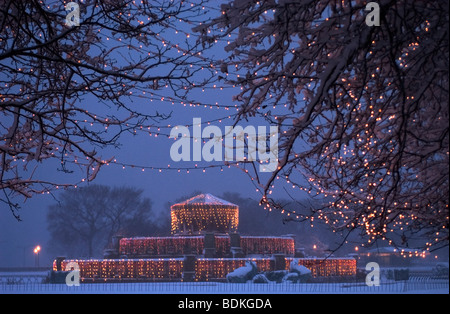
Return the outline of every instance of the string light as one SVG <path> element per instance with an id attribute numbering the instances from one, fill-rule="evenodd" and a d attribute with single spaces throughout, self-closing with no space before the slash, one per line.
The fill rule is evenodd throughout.
<path id="1" fill-rule="evenodd" d="M 120 241 L 120 247 L 119 251 L 120 255 L 129 256 L 147 256 L 170 255 L 183 255 L 189 253 L 202 255 L 204 247 L 204 236 L 171 236 L 169 237 L 148 237 L 122 238 Z M 242 250 L 245 255 L 258 254 L 268 255 L 279 254 L 294 255 L 295 251 L 294 239 L 290 237 L 251 236 L 241 236 L 240 240 Z M 221 235 L 215 235 L 215 250 L 217 255 L 225 255 L 230 253 L 231 244 L 229 236 Z"/>
<path id="2" fill-rule="evenodd" d="M 96 259 L 86 260 L 64 260 L 61 264 L 62 269 L 65 269 L 66 265 L 71 262 L 75 262 L 79 265 L 80 277 L 83 282 L 94 282 L 116 280 L 160 280 L 164 279 L 169 280 L 181 280 L 183 267 L 183 258 L 156 258 L 154 259 L 106 259 L 100 260 Z M 53 264 L 53 269 L 56 270 L 56 260 Z"/>
<path id="3" fill-rule="evenodd" d="M 100 260 L 96 259 L 84 260 L 73 259 L 61 261 L 61 268 L 65 270 L 68 263 L 75 262 L 79 265 L 80 275 L 82 282 L 93 282 L 119 280 L 139 280 L 143 281 L 154 280 L 182 280 L 183 274 L 184 258 L 144 258 L 140 259 L 106 259 Z M 273 258 L 199 258 L 195 260 L 195 281 L 208 281 L 212 280 L 225 279 L 227 274 L 249 262 L 255 263 L 259 272 L 273 271 Z M 337 276 L 341 277 L 352 276 L 356 275 L 356 260 L 352 258 L 298 258 L 298 265 L 302 265 L 311 270 L 313 278 L 322 277 L 333 277 Z M 285 258 L 285 269 L 288 270 L 294 258 Z M 55 260 L 53 263 L 53 270 L 57 271 L 57 264 Z"/>
<path id="4" fill-rule="evenodd" d="M 239 208 L 237 205 L 225 202 L 209 194 L 201 194 L 182 203 L 171 205 L 171 228 L 172 234 L 183 233 L 198 233 L 204 231 L 231 232 L 237 231 L 239 216 Z"/>

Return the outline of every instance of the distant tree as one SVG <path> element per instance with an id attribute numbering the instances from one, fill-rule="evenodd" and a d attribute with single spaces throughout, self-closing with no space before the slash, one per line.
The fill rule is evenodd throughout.
<path id="1" fill-rule="evenodd" d="M 283 224 L 283 216 L 278 212 L 274 211 L 270 212 L 265 210 L 263 206 L 260 206 L 258 201 L 250 198 L 246 198 L 239 193 L 227 192 L 220 197 L 239 206 L 239 223 L 238 232 L 245 235 L 278 235 L 292 233 L 296 233 L 300 226 L 292 224 Z"/>
<path id="2" fill-rule="evenodd" d="M 241 105 L 236 122 L 257 117 L 279 126 L 279 167 L 268 177 L 254 174 L 252 178 L 263 192 L 262 203 L 290 214 L 292 219 L 304 220 L 323 219 L 333 230 L 346 233 L 359 229 L 361 238 L 370 243 L 383 238 L 393 245 L 432 250 L 447 246 L 449 242 L 449 96 L 449 5 L 447 1 L 378 0 L 380 27 L 367 22 L 366 1 L 306 0 L 292 1 L 278 0 L 230 0 L 223 4 L 215 19 L 194 28 L 200 35 L 199 45 L 215 47 L 217 42 L 226 42 L 227 57 L 217 63 L 217 69 L 224 73 L 216 78 L 239 88 L 234 98 Z M 277 188 L 276 179 L 284 180 L 301 194 L 305 191 L 330 198 L 330 203 L 308 215 L 297 214 L 271 199 L 271 192 Z"/>
<path id="3" fill-rule="evenodd" d="M 152 221 L 152 209 L 150 199 L 141 197 L 144 191 L 126 187 L 113 187 L 98 185 L 89 185 L 91 186 L 67 190 L 62 193 L 59 203 L 49 206 L 47 218 L 48 229 L 51 237 L 50 245 L 55 252 L 60 252 L 72 256 L 100 257 L 104 249 L 114 235 L 119 234 L 125 236 L 145 235 L 159 232 L 158 226 Z"/>

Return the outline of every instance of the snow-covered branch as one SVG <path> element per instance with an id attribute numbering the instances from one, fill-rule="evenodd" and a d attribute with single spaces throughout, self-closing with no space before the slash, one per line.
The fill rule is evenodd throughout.
<path id="1" fill-rule="evenodd" d="M 282 0 L 250 1 L 231 1 L 221 8 L 221 15 L 209 22 L 197 27 L 203 46 L 222 39 L 228 41 L 228 59 L 222 61 L 229 83 L 242 87 L 235 98 L 241 105 L 239 118 L 261 117 L 280 126 L 279 157 L 278 169 L 264 183 L 257 178 L 263 192 L 262 203 L 289 213 L 298 220 L 321 218 L 337 231 L 359 229 L 370 244 L 380 238 L 402 246 L 417 246 L 428 250 L 448 244 L 449 208 L 448 65 L 448 4 L 441 1 L 379 1 L 381 26 L 367 26 L 366 21 L 365 1 L 294 1 Z M 283 178 L 299 192 L 306 191 L 331 200 L 327 205 L 307 217 L 291 212 L 284 206 L 278 206 L 270 197 L 279 178 Z"/>

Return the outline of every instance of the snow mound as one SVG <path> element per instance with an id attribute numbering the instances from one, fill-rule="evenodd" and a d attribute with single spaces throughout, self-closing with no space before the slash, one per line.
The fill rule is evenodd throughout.
<path id="1" fill-rule="evenodd" d="M 245 266 L 237 268 L 226 276 L 228 282 L 233 283 L 244 283 L 248 281 L 248 280 L 252 280 L 257 274 L 258 273 L 256 264 L 252 261 L 248 261 Z"/>
<path id="2" fill-rule="evenodd" d="M 307 268 L 305 266 L 301 265 L 298 264 L 298 260 L 293 260 L 290 265 L 290 272 L 298 273 L 300 275 L 304 275 L 311 274 L 311 271 Z"/>
<path id="3" fill-rule="evenodd" d="M 257 275 L 253 277 L 252 282 L 255 283 L 270 283 L 269 279 L 263 274 L 257 274 Z"/>
<path id="4" fill-rule="evenodd" d="M 284 279 L 289 280 L 295 282 L 299 281 L 297 282 L 303 283 L 308 281 L 312 276 L 312 274 L 310 270 L 304 266 L 303 265 L 299 265 L 299 261 L 297 260 L 293 260 L 290 265 L 290 273 L 294 273 L 297 274 L 298 278 L 297 280 L 294 279 L 295 275 L 291 275 L 291 277 L 287 278 Z"/>
<path id="5" fill-rule="evenodd" d="M 298 273 L 297 273 L 292 272 L 287 274 L 283 277 L 282 282 L 288 282 L 297 283 L 299 279 L 299 277 Z"/>

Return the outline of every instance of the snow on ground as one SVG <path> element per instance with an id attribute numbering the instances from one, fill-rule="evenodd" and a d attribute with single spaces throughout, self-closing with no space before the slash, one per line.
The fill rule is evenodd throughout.
<path id="1" fill-rule="evenodd" d="M 413 277 L 407 281 L 397 282 L 383 278 L 380 286 L 369 287 L 363 282 L 331 283 L 293 283 L 289 282 L 279 283 L 272 282 L 268 283 L 248 283 L 188 282 L 145 282 L 123 283 L 83 283 L 79 286 L 68 286 L 64 284 L 53 284 L 43 283 L 49 273 L 42 270 L 42 272 L 0 272 L 0 294 L 121 294 L 449 294 L 449 279 L 434 279 L 423 277 Z"/>
<path id="2" fill-rule="evenodd" d="M 14 284 L 0 284 L 0 294 L 119 294 L 239 294 L 406 294 L 449 294 L 449 284 L 448 280 L 435 280 L 437 281 L 415 282 L 398 282 L 384 283 L 379 286 L 368 287 L 363 283 L 311 283 L 301 284 L 285 283 L 279 284 L 273 283 L 265 284 L 243 283 L 245 284 L 202 282 L 187 283 L 179 282 L 151 283 L 108 283 L 82 284 L 79 286 L 68 286 L 64 284 L 48 284 L 36 283 Z"/>

